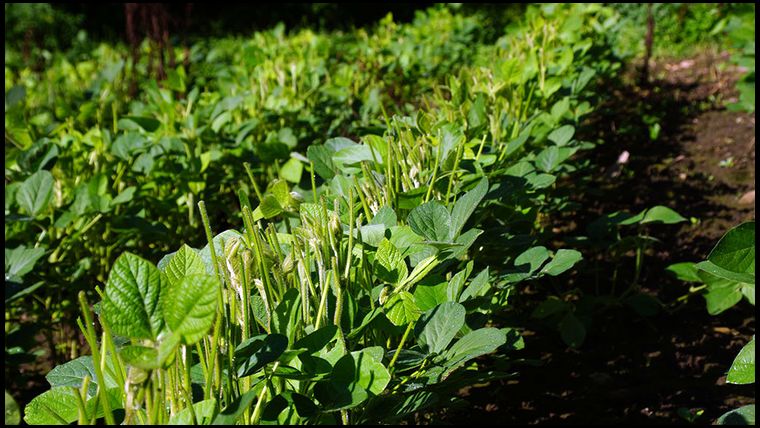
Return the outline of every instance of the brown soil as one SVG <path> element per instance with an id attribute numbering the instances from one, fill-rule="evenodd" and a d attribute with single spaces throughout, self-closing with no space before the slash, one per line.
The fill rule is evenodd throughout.
<path id="1" fill-rule="evenodd" d="M 706 53 L 686 60 L 664 60 L 654 63 L 651 84 L 644 88 L 629 83 L 616 90 L 587 127 L 589 140 L 600 139 L 607 142 L 590 154 L 593 167 L 585 191 L 574 198 L 583 208 L 559 220 L 563 225 L 556 228 L 558 249 L 567 237 L 584 234 L 586 225 L 600 215 L 620 210 L 635 213 L 655 205 L 667 205 L 693 221 L 679 225 L 648 227 L 647 232 L 661 241 L 645 254 L 642 292 L 658 297 L 667 307 L 654 317 L 641 317 L 629 308 L 617 307 L 593 318 L 585 342 L 578 350 L 565 346 L 555 328 L 536 326 L 534 321 L 522 329 L 526 349 L 514 354 L 517 377 L 460 391 L 460 397 L 471 405 L 426 416 L 428 422 L 450 424 L 550 424 L 554 423 L 591 424 L 633 423 L 640 424 L 687 423 L 678 413 L 701 412 L 694 422 L 708 425 L 723 413 L 754 401 L 754 385 L 725 385 L 725 375 L 737 353 L 755 332 L 754 307 L 744 301 L 716 317 L 708 315 L 703 298 L 695 294 L 679 302 L 678 298 L 688 294 L 689 286 L 665 275 L 664 268 L 675 262 L 703 260 L 722 235 L 735 225 L 755 219 L 754 201 L 747 203 L 739 200 L 755 188 L 755 114 L 728 111 L 724 105 L 737 95 L 733 87 L 740 74 L 726 63 L 727 54 Z M 547 293 L 530 293 L 538 287 L 525 289 L 527 307 L 506 315 L 503 324 L 520 327 L 524 318 Z M 659 122 L 661 130 L 656 140 L 650 141 L 648 124 L 642 112 Z M 608 174 L 623 150 L 630 152 L 630 159 L 617 174 Z M 596 256 L 608 267 L 601 277 L 611 277 L 612 262 L 602 254 L 583 254 L 587 260 Z M 594 278 L 576 276 L 566 280 L 570 286 L 581 286 Z M 632 272 L 632 257 L 620 266 L 621 272 Z M 489 360 L 483 360 L 483 367 L 489 368 Z"/>

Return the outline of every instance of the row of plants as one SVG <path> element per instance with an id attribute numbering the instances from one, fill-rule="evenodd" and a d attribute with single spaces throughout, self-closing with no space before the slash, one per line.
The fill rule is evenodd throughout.
<path id="1" fill-rule="evenodd" d="M 475 20 L 438 7 L 421 14 L 412 25 L 397 25 L 388 17 L 371 33 L 321 35 L 306 30 L 286 36 L 281 27 L 246 40 L 229 40 L 193 46 L 191 68 L 171 71 L 166 81 L 146 83 L 137 101 L 119 107 L 126 85 L 94 103 L 99 112 L 68 123 L 118 138 L 103 143 L 94 165 L 127 165 L 118 176 L 122 184 L 109 187 L 111 176 L 87 188 L 102 199 L 135 183 L 131 196 L 69 229 L 81 235 L 104 224 L 106 234 L 87 241 L 95 248 L 114 234 L 129 237 L 93 259 L 102 261 L 94 279 L 80 272 L 83 285 L 106 284 L 70 300 L 83 314 L 78 323 L 92 353 L 57 367 L 46 376 L 52 388 L 25 406 L 27 423 L 230 423 L 385 423 L 456 402 L 453 392 L 467 385 L 514 375 L 509 352 L 524 346 L 516 329 L 496 326 L 495 318 L 507 307 L 520 302 L 521 287 L 530 281 L 558 277 L 584 258 L 577 249 L 553 248 L 552 218 L 573 205 L 564 183 L 590 171 L 575 155 L 598 144 L 577 139 L 585 118 L 603 96 L 596 87 L 620 69 L 612 48 L 618 14 L 600 5 L 546 5 L 528 8 L 524 19 L 494 44 L 478 44 Z M 623 288 L 578 295 L 578 290 L 556 290 L 532 315 L 556 326 L 566 344 L 580 347 L 594 311 L 625 303 L 644 315 L 654 303 L 637 292 L 645 249 L 656 240 L 646 234 L 647 223 L 678 223 L 686 220 L 665 206 L 603 216 L 572 242 L 585 251 L 611 251 L 618 259 L 635 254 L 634 279 Z M 46 230 L 33 249 L 6 249 L 6 282 L 11 265 L 15 283 L 44 264 Z M 46 194 L 47 178 L 35 180 L 15 199 L 24 214 L 32 211 L 42 196 L 49 222 L 61 214 Z M 152 228 L 108 229 L 116 204 Z M 179 166 L 167 167 L 157 149 L 177 143 Z M 475 359 L 489 353 L 503 371 L 479 371 Z M 40 171 L 63 157 L 46 152 Z M 189 244 L 151 263 L 183 241 Z M 20 109 L 19 125 L 33 113 Z M 36 290 L 22 288 L 15 301 Z M 114 147 L 125 155 L 113 163 Z"/>
<path id="2" fill-rule="evenodd" d="M 479 53 L 474 66 L 461 68 L 458 76 L 434 87 L 433 95 L 421 97 L 422 108 L 410 116 L 386 115 L 383 135 L 365 134 L 359 143 L 341 137 L 308 146 L 297 180 L 274 176 L 262 193 L 248 165 L 252 188 L 236 186 L 244 228 L 213 235 L 204 202 L 198 204 L 208 245 L 199 251 L 185 245 L 156 264 L 130 253 L 123 253 L 112 266 L 96 309 L 102 332 L 98 335 L 85 293 L 78 298 L 84 317 L 79 323 L 93 353 L 58 367 L 47 376 L 53 388 L 26 405 L 25 420 L 30 423 L 92 422 L 101 417 L 108 423 L 227 422 L 331 422 L 354 423 L 388 421 L 437 405 L 447 405 L 456 388 L 510 373 L 477 373 L 471 360 L 485 354 L 519 348 L 522 341 L 514 329 L 492 327 L 490 321 L 508 303 L 510 294 L 521 281 L 564 273 L 581 258 L 578 251 L 563 249 L 553 253 L 539 244 L 546 219 L 561 202 L 552 198 L 552 188 L 558 177 L 572 172 L 571 155 L 594 145 L 572 139 L 579 118 L 591 110 L 589 82 L 616 69 L 602 35 L 615 16 L 604 7 L 575 5 L 529 8 L 525 25 Z M 472 216 L 492 230 L 519 229 L 527 239 L 521 246 L 508 247 L 495 275 L 486 267 L 475 269 L 482 251 L 469 251 L 482 231 L 466 227 Z"/>
<path id="3" fill-rule="evenodd" d="M 131 249 L 151 258 L 170 250 L 170 243 L 194 237 L 200 224 L 196 204 L 202 198 L 211 209 L 216 224 L 231 224 L 235 219 L 222 215 L 227 207 L 235 205 L 235 191 L 240 187 L 253 194 L 249 174 L 260 184 L 278 178 L 300 184 L 305 164 L 297 156 L 307 145 L 335 134 L 353 134 L 377 124 L 381 104 L 392 113 L 406 108 L 416 94 L 399 92 L 415 82 L 431 85 L 471 52 L 465 47 L 477 39 L 475 18 L 451 14 L 446 8 L 432 8 L 409 24 L 397 25 L 390 16 L 370 32 L 316 34 L 307 29 L 286 36 L 282 26 L 246 39 L 234 38 L 196 43 L 190 50 L 190 66 L 169 70 L 167 80 L 158 83 L 148 75 L 149 43 L 142 44 L 143 58 L 134 65 L 124 46 L 100 45 L 85 58 L 57 55 L 41 74 L 12 61 L 6 67 L 6 150 L 6 322 L 11 322 L 8 358 L 17 363 L 34 359 L 27 351 L 31 344 L 16 346 L 37 333 L 14 322 L 24 314 L 37 314 L 54 352 L 60 355 L 77 355 L 77 343 L 70 332 L 54 326 L 74 324 L 77 291 L 84 289 L 93 296 L 88 284 L 105 282 L 109 268 L 120 252 Z M 129 98 L 129 82 L 135 74 L 145 81 L 135 99 Z M 432 32 L 451 34 L 451 40 L 437 41 Z M 453 60 L 436 67 L 441 57 Z M 200 235 L 188 243 L 201 245 Z M 21 306 L 23 299 L 35 299 Z"/>

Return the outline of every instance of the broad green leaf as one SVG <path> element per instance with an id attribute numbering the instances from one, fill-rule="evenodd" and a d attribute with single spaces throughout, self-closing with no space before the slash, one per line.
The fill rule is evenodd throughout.
<path id="1" fill-rule="evenodd" d="M 559 146 L 563 146 L 567 144 L 572 138 L 575 132 L 575 128 L 571 125 L 565 125 L 553 131 L 548 135 L 548 139 L 554 142 Z"/>
<path id="2" fill-rule="evenodd" d="M 440 202 L 434 201 L 429 201 L 413 209 L 409 214 L 407 221 L 413 231 L 429 240 L 434 241 L 446 242 L 449 241 L 452 220 L 448 211 Z"/>
<path id="3" fill-rule="evenodd" d="M 755 405 L 751 404 L 739 408 L 726 413 L 716 420 L 716 425 L 748 425 L 755 426 Z"/>
<path id="4" fill-rule="evenodd" d="M 210 329 L 217 310 L 218 302 L 217 298 L 221 288 L 218 279 L 214 276 L 203 274 L 193 274 L 184 277 L 176 283 L 169 287 L 163 310 L 167 326 L 174 333 L 182 337 L 183 343 L 188 345 L 193 344 L 200 340 Z M 192 252 L 189 246 L 187 251 Z"/>
<path id="5" fill-rule="evenodd" d="M 387 228 L 391 228 L 396 226 L 397 221 L 397 217 L 395 211 L 389 206 L 383 206 L 374 216 L 369 223 L 371 225 L 383 225 Z"/>
<path id="6" fill-rule="evenodd" d="M 307 157 L 313 164 L 315 173 L 317 174 L 325 180 L 330 180 L 336 175 L 336 168 L 332 159 L 332 153 L 329 148 L 323 145 L 310 145 L 307 149 Z"/>
<path id="7" fill-rule="evenodd" d="M 525 251 L 515 258 L 514 263 L 515 269 L 504 276 L 510 282 L 518 282 L 529 277 L 543 265 L 549 257 L 549 253 L 547 249 L 541 245 L 537 247 L 533 247 Z"/>
<path id="8" fill-rule="evenodd" d="M 488 289 L 489 281 L 489 268 L 487 267 L 477 275 L 464 290 L 460 296 L 458 301 L 463 302 L 474 297 L 481 295 Z"/>
<path id="9" fill-rule="evenodd" d="M 31 425 L 67 425 L 77 420 L 78 416 L 77 398 L 73 389 L 68 387 L 57 387 L 44 392 L 33 399 L 24 409 L 24 421 Z"/>
<path id="10" fill-rule="evenodd" d="M 451 225 L 448 240 L 452 241 L 457 237 L 467 221 L 488 191 L 488 182 L 487 178 L 483 178 L 474 188 L 463 195 L 457 200 L 451 212 Z"/>
<path id="11" fill-rule="evenodd" d="M 547 173 L 553 171 L 563 162 L 575 153 L 578 149 L 562 147 L 555 146 L 551 146 L 541 151 L 536 157 L 535 161 L 537 168 Z"/>
<path id="12" fill-rule="evenodd" d="M 107 321 L 113 333 L 123 336 L 129 337 L 155 340 L 164 328 L 164 323 L 162 311 L 163 307 L 162 297 L 166 294 L 168 283 L 164 276 L 156 267 L 146 260 L 128 252 L 124 252 L 115 262 L 111 270 L 105 289 L 105 295 L 102 305 L 102 315 Z"/>
<path id="13" fill-rule="evenodd" d="M 505 344 L 507 339 L 505 331 L 494 328 L 483 328 L 469 332 L 452 345 L 450 349 L 440 356 L 442 363 L 447 367 L 443 377 L 468 361 L 474 358 L 493 352 L 500 346 Z"/>
<path id="14" fill-rule="evenodd" d="M 708 291 L 704 295 L 706 302 L 708 313 L 712 315 L 716 315 L 732 307 L 740 301 L 742 297 L 741 291 L 736 287 L 729 286 L 727 287 L 708 287 Z"/>
<path id="15" fill-rule="evenodd" d="M 559 332 L 564 342 L 569 346 L 575 348 L 579 347 L 584 342 L 586 334 L 586 330 L 583 324 L 572 312 L 568 312 L 559 324 Z"/>
<path id="16" fill-rule="evenodd" d="M 663 206 L 656 206 L 647 210 L 640 224 L 659 222 L 666 224 L 674 224 L 688 220 L 670 208 Z"/>
<path id="17" fill-rule="evenodd" d="M 136 191 L 136 187 L 133 186 L 129 186 L 117 195 L 110 203 L 111 206 L 119 205 L 120 204 L 129 202 L 133 199 L 135 191 Z"/>
<path id="18" fill-rule="evenodd" d="M 709 260 L 695 264 L 695 268 L 699 269 L 721 278 L 735 282 L 749 284 L 754 284 L 755 278 L 753 273 L 746 273 L 729 270 L 715 264 Z"/>
<path id="19" fill-rule="evenodd" d="M 192 275 L 201 275 L 207 273 L 202 260 L 195 250 L 183 243 L 183 246 L 174 254 L 166 265 L 165 274 L 171 285 L 178 284 L 184 277 Z"/>
<path id="20" fill-rule="evenodd" d="M 343 148 L 333 154 L 332 158 L 334 163 L 337 165 L 349 165 L 365 161 L 373 162 L 373 153 L 371 147 L 366 145 L 354 144 L 354 145 Z M 379 153 L 375 152 L 374 157 L 378 162 L 383 163 Z"/>
<path id="21" fill-rule="evenodd" d="M 277 333 L 273 334 L 255 336 L 244 341 L 235 348 L 235 358 L 237 366 L 237 373 L 238 377 L 245 377 L 254 374 L 266 365 L 275 361 L 282 355 L 288 345 L 288 338 L 281 334 Z"/>
<path id="22" fill-rule="evenodd" d="M 212 420 L 216 406 L 216 401 L 213 397 L 193 404 L 193 412 L 195 413 L 197 425 L 208 425 Z M 193 421 L 191 412 L 189 408 L 186 408 L 169 417 L 168 425 L 192 425 Z"/>
<path id="23" fill-rule="evenodd" d="M 144 370 L 152 370 L 160 368 L 159 353 L 157 349 L 140 345 L 129 345 L 120 349 L 119 354 L 126 363 Z"/>
<path id="24" fill-rule="evenodd" d="M 408 274 L 408 269 L 403 256 L 399 250 L 387 239 L 383 239 L 379 245 L 375 257 L 375 261 L 374 272 L 378 279 L 395 285 L 404 280 Z"/>
<path id="25" fill-rule="evenodd" d="M 294 416 L 291 411 L 284 412 L 286 408 L 294 409 L 299 417 L 304 418 L 313 416 L 319 412 L 319 408 L 311 399 L 304 395 L 291 391 L 286 390 L 281 393 L 270 400 L 262 414 L 262 420 L 266 421 L 279 422 L 287 421 L 292 423 L 294 422 L 282 418 L 286 415 L 289 417 Z"/>
<path id="26" fill-rule="evenodd" d="M 297 323 L 301 321 L 299 317 L 300 311 L 300 295 L 299 290 L 295 288 L 291 288 L 283 295 L 280 302 L 275 309 L 272 315 L 272 332 L 285 334 L 291 344 L 294 340 L 295 333 L 298 327 Z M 328 271 L 328 278 L 332 275 L 332 271 Z"/>
<path id="27" fill-rule="evenodd" d="M 434 285 L 419 284 L 415 289 L 413 294 L 417 305 L 420 311 L 425 312 L 443 303 L 448 301 L 447 291 L 448 287 L 448 283 L 444 281 Z"/>
<path id="28" fill-rule="evenodd" d="M 26 179 L 16 193 L 16 200 L 20 207 L 27 213 L 33 217 L 36 217 L 46 209 L 52 199 L 53 193 L 54 178 L 50 172 L 46 170 L 40 170 L 35 173 Z"/>
<path id="29" fill-rule="evenodd" d="M 678 279 L 682 281 L 689 282 L 701 282 L 701 280 L 697 273 L 698 273 L 695 263 L 691 262 L 685 262 L 673 264 L 667 267 L 666 271 L 674 275 Z"/>
<path id="30" fill-rule="evenodd" d="M 726 383 L 739 384 L 749 384 L 755 382 L 755 342 L 753 338 L 751 341 L 744 346 L 735 359 L 730 369 L 726 379 Z"/>
<path id="31" fill-rule="evenodd" d="M 383 306 L 386 311 L 386 316 L 395 326 L 405 326 L 411 322 L 413 322 L 419 318 L 419 309 L 416 304 L 414 296 L 406 291 L 402 291 L 389 299 Z"/>
<path id="32" fill-rule="evenodd" d="M 224 242 L 235 239 L 242 239 L 241 233 L 232 229 L 228 229 L 213 237 L 213 241 L 215 249 L 215 254 L 219 256 L 224 253 Z M 207 243 L 198 253 L 205 266 L 207 275 L 215 275 L 215 271 L 212 262 L 210 248 Z"/>
<path id="33" fill-rule="evenodd" d="M 415 328 L 415 333 L 420 344 L 425 347 L 430 354 L 437 354 L 444 351 L 465 323 L 465 309 L 461 304 L 454 302 L 446 302 L 422 314 Z"/>
<path id="34" fill-rule="evenodd" d="M 239 418 L 250 406 L 253 401 L 261 390 L 252 388 L 223 409 L 213 420 L 211 424 L 214 425 L 235 425 Z"/>
<path id="35" fill-rule="evenodd" d="M 52 387 L 60 387 L 67 386 L 80 388 L 86 375 L 91 379 L 88 390 L 88 396 L 92 397 L 96 394 L 97 388 L 100 382 L 95 373 L 92 356 L 89 355 L 78 358 L 53 368 L 46 376 L 47 380 Z M 105 388 L 109 389 L 117 386 L 116 380 L 112 377 L 109 370 L 104 370 L 103 374 L 105 378 Z M 113 369 L 111 357 L 106 359 L 107 368 Z"/>
<path id="36" fill-rule="evenodd" d="M 447 300 L 454 302 L 458 301 L 468 275 L 466 270 L 463 270 L 454 275 L 449 282 L 447 288 Z"/>
<path id="37" fill-rule="evenodd" d="M 11 250 L 5 248 L 5 275 L 6 281 L 15 281 L 20 282 L 24 275 L 30 272 L 36 263 L 45 253 L 45 249 L 41 247 L 35 248 L 27 248 L 23 245 Z"/>
<path id="38" fill-rule="evenodd" d="M 556 276 L 568 270 L 583 258 L 581 253 L 575 250 L 561 249 L 555 254 L 553 259 L 542 268 L 541 272 L 552 276 Z"/>
<path id="39" fill-rule="evenodd" d="M 545 188 L 551 186 L 556 180 L 556 176 L 551 174 L 544 174 L 530 173 L 524 177 L 529 185 L 536 190 Z"/>
<path id="40" fill-rule="evenodd" d="M 148 132 L 153 132 L 160 127 L 160 122 L 154 118 L 146 117 L 130 116 L 126 116 L 119 119 L 117 126 L 121 129 L 129 130 L 134 129 L 132 124 L 136 124 L 141 128 Z"/>
<path id="41" fill-rule="evenodd" d="M 281 166 L 279 173 L 281 177 L 289 182 L 296 184 L 300 182 L 303 170 L 303 164 L 298 159 L 292 158 Z"/>
<path id="42" fill-rule="evenodd" d="M 355 407 L 370 397 L 379 395 L 384 391 L 390 380 L 390 374 L 384 365 L 374 357 L 366 350 L 360 350 L 345 355 L 336 362 L 329 381 L 321 382 L 316 385 L 315 392 L 318 400 L 328 409 L 338 409 Z"/>
<path id="43" fill-rule="evenodd" d="M 732 229 L 724 235 L 708 256 L 708 261 L 712 264 L 727 271 L 743 274 L 747 276 L 743 282 L 748 282 L 749 278 L 753 278 L 750 283 L 754 283 L 755 261 L 755 222 L 747 222 Z"/>
<path id="44" fill-rule="evenodd" d="M 18 405 L 14 398 L 5 390 L 5 425 L 19 425 L 21 419 L 20 414 L 20 410 Z"/>
<path id="45" fill-rule="evenodd" d="M 337 325 L 328 325 L 317 330 L 307 335 L 296 341 L 293 345 L 293 349 L 297 349 L 302 348 L 307 349 L 307 353 L 315 353 L 321 350 L 335 338 L 338 331 Z"/>

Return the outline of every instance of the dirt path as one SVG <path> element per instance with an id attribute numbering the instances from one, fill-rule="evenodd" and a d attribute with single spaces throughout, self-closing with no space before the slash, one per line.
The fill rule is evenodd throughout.
<path id="1" fill-rule="evenodd" d="M 670 306 L 654 317 L 643 318 L 630 310 L 615 310 L 595 319 L 584 344 L 578 351 L 565 346 L 555 329 L 530 326 L 536 331 L 524 330 L 526 348 L 518 354 L 526 362 L 514 364 L 520 376 L 460 392 L 461 397 L 473 404 L 470 409 L 432 415 L 430 422 L 471 424 L 608 423 L 670 424 L 687 422 L 680 414 L 699 414 L 694 423 L 709 424 L 726 411 L 754 402 L 754 385 L 725 385 L 725 375 L 736 354 L 755 332 L 754 308 L 745 301 L 718 316 L 708 315 L 702 298 L 696 295 L 680 305 L 675 300 L 688 293 L 688 286 L 664 275 L 664 268 L 674 262 L 703 260 L 717 241 L 729 228 L 754 218 L 754 196 L 755 115 L 729 111 L 723 106 L 735 96 L 736 69 L 723 68 L 727 55 L 705 54 L 686 60 L 662 61 L 653 67 L 654 82 L 646 89 L 630 85 L 615 90 L 612 103 L 602 108 L 591 127 L 596 137 L 608 142 L 592 153 L 593 179 L 576 199 L 584 208 L 567 216 L 567 225 L 559 229 L 565 237 L 584 233 L 585 225 L 603 213 L 625 210 L 634 213 L 655 205 L 667 205 L 693 221 L 684 225 L 652 227 L 648 231 L 661 241 L 646 255 L 642 278 L 644 291 Z M 629 151 L 629 161 L 613 178 L 607 173 L 623 151 Z M 568 282 L 582 284 L 591 278 L 573 277 Z M 657 123 L 660 129 L 655 140 L 649 138 Z"/>

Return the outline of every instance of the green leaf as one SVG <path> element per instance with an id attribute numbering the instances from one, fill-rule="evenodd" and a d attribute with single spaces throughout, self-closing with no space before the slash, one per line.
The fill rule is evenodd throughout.
<path id="1" fill-rule="evenodd" d="M 716 315 L 732 307 L 740 301 L 742 297 L 741 291 L 735 287 L 729 286 L 727 287 L 708 287 L 708 292 L 704 295 L 706 302 L 708 313 L 712 315 Z"/>
<path id="2" fill-rule="evenodd" d="M 754 284 L 755 260 L 755 222 L 747 222 L 732 229 L 724 235 L 708 256 L 708 261 L 713 265 L 726 271 L 742 274 L 743 280 L 740 281 Z"/>
<path id="3" fill-rule="evenodd" d="M 144 370 L 151 370 L 158 369 L 161 365 L 159 359 L 159 353 L 157 349 L 140 345 L 129 345 L 119 349 L 119 354 L 126 363 Z"/>
<path id="4" fill-rule="evenodd" d="M 408 274 L 408 269 L 403 256 L 399 250 L 388 240 L 384 238 L 379 245 L 375 257 L 375 263 L 374 272 L 378 279 L 395 285 L 404 280 Z"/>
<path id="5" fill-rule="evenodd" d="M 21 420 L 19 407 L 17 403 L 13 397 L 5 390 L 5 425 L 19 425 Z"/>
<path id="6" fill-rule="evenodd" d="M 552 276 L 556 276 L 568 270 L 583 258 L 581 253 L 575 250 L 561 249 L 555 254 L 553 259 L 542 268 L 541 273 L 547 274 Z"/>
<path id="7" fill-rule="evenodd" d="M 288 345 L 288 338 L 282 334 L 274 333 L 276 334 L 262 335 L 255 336 L 244 341 L 235 348 L 235 359 L 237 363 L 237 373 L 238 377 L 244 377 L 249 376 L 255 373 L 266 365 L 275 361 L 282 355 Z"/>
<path id="8" fill-rule="evenodd" d="M 415 334 L 420 344 L 427 349 L 427 352 L 431 354 L 437 354 L 446 349 L 449 344 L 464 324 L 466 310 L 461 304 L 454 302 L 446 302 L 424 313 L 415 327 Z"/>
<path id="9" fill-rule="evenodd" d="M 466 222 L 488 191 L 488 182 L 487 178 L 483 178 L 474 188 L 463 195 L 457 200 L 451 212 L 451 225 L 448 240 L 453 241 L 458 235 L 464 226 Z"/>
<path id="10" fill-rule="evenodd" d="M 292 183 L 297 184 L 300 182 L 303 169 L 303 164 L 297 159 L 291 158 L 281 167 L 279 173 L 282 178 Z"/>
<path id="11" fill-rule="evenodd" d="M 487 267 L 477 275 L 464 290 L 460 296 L 458 301 L 463 302 L 469 299 L 483 294 L 487 288 L 489 284 L 489 268 Z"/>
<path id="12" fill-rule="evenodd" d="M 415 289 L 413 294 L 417 305 L 420 311 L 425 312 L 443 303 L 448 301 L 447 291 L 448 287 L 448 282 L 443 281 L 434 285 L 419 284 Z"/>
<path id="13" fill-rule="evenodd" d="M 224 409 L 216 416 L 211 424 L 214 425 L 235 425 L 239 418 L 250 406 L 252 402 L 260 391 L 256 389 L 252 388 L 234 401 Z"/>
<path id="14" fill-rule="evenodd" d="M 739 408 L 726 413 L 716 420 L 716 424 L 721 425 L 755 425 L 755 405 L 751 404 Z"/>
<path id="15" fill-rule="evenodd" d="M 554 142 L 559 146 L 563 146 L 567 144 L 572 138 L 575 132 L 575 128 L 571 125 L 565 125 L 553 131 L 548 135 L 548 139 Z"/>
<path id="16" fill-rule="evenodd" d="M 390 380 L 390 374 L 384 365 L 374 357 L 370 351 L 365 349 L 342 356 L 334 365 L 330 380 L 318 383 L 315 388 L 317 398 L 327 410 L 334 410 L 354 407 L 360 404 L 372 395 L 377 396 L 384 391 Z"/>
<path id="17" fill-rule="evenodd" d="M 434 201 L 429 201 L 413 209 L 409 214 L 407 221 L 414 232 L 432 241 L 449 242 L 452 219 L 448 211 L 440 202 Z"/>
<path id="18" fill-rule="evenodd" d="M 167 283 L 165 277 L 156 267 L 146 260 L 128 252 L 124 252 L 115 262 L 111 270 L 105 289 L 105 295 L 102 306 L 102 314 L 110 326 L 113 333 L 123 336 L 155 340 L 164 328 L 164 323 L 162 313 L 163 304 L 162 297 L 166 293 Z"/>
<path id="19" fill-rule="evenodd" d="M 353 145 L 343 148 L 334 153 L 332 157 L 333 161 L 336 165 L 349 165 L 365 161 L 373 162 L 373 153 L 370 146 L 357 144 L 353 144 Z M 379 153 L 375 152 L 374 155 L 378 162 L 383 163 Z"/>
<path id="20" fill-rule="evenodd" d="M 666 268 L 666 271 L 671 273 L 678 279 L 682 281 L 689 282 L 701 282 L 695 263 L 691 262 L 684 262 L 682 263 L 672 264 Z"/>
<path id="21" fill-rule="evenodd" d="M 444 378 L 449 373 L 468 361 L 474 358 L 493 352 L 500 346 L 505 344 L 507 339 L 506 331 L 494 328 L 482 328 L 468 333 L 452 345 L 451 348 L 442 355 L 441 360 L 446 367 Z"/>
<path id="22" fill-rule="evenodd" d="M 554 146 L 551 146 L 541 151 L 536 157 L 535 161 L 537 168 L 547 173 L 553 171 L 563 162 L 573 155 L 578 150 L 575 148 L 570 148 Z"/>
<path id="23" fill-rule="evenodd" d="M 411 322 L 416 321 L 419 317 L 419 309 L 416 304 L 414 296 L 410 293 L 406 291 L 402 291 L 402 292 L 391 297 L 383 306 L 386 311 L 386 316 L 395 326 L 405 326 Z"/>
<path id="24" fill-rule="evenodd" d="M 337 325 L 329 325 L 328 326 L 322 327 L 296 341 L 293 346 L 293 349 L 298 349 L 302 348 L 306 349 L 308 353 L 312 354 L 321 350 L 335 338 L 338 331 Z"/>
<path id="25" fill-rule="evenodd" d="M 197 425 L 208 425 L 212 420 L 216 407 L 217 403 L 213 397 L 193 404 L 193 411 L 196 416 Z M 192 425 L 192 421 L 193 421 L 191 412 L 189 408 L 185 408 L 170 417 L 168 425 Z"/>
<path id="26" fill-rule="evenodd" d="M 449 282 L 447 288 L 447 300 L 455 302 L 458 301 L 468 275 L 468 271 L 464 270 L 454 275 Z"/>
<path id="27" fill-rule="evenodd" d="M 81 388 L 85 376 L 89 376 L 91 380 L 88 390 L 88 397 L 95 396 L 98 386 L 101 381 L 96 377 L 92 356 L 87 355 L 80 357 L 61 365 L 56 366 L 46 375 L 46 379 L 52 387 L 60 387 L 67 386 Z M 108 389 L 118 386 L 115 380 L 110 374 L 109 370 L 104 370 L 103 373 L 105 378 L 104 387 Z M 106 364 L 113 370 L 111 358 L 106 358 Z"/>
<path id="28" fill-rule="evenodd" d="M 163 311 L 166 323 L 170 330 L 181 337 L 184 344 L 189 345 L 197 342 L 206 335 L 212 324 L 217 311 L 218 301 L 217 297 L 221 287 L 217 277 L 205 274 L 186 275 L 178 282 L 170 286 L 164 303 Z"/>
<path id="29" fill-rule="evenodd" d="M 68 387 L 59 387 L 48 390 L 34 398 L 24 409 L 24 421 L 31 425 L 67 425 L 77 420 L 78 414 L 77 399 L 74 390 Z"/>
<path id="30" fill-rule="evenodd" d="M 24 275 L 31 271 L 36 263 L 45 253 L 45 249 L 40 247 L 36 248 L 27 248 L 23 245 L 11 250 L 5 248 L 5 273 L 6 281 L 15 281 L 20 282 Z"/>
<path id="31" fill-rule="evenodd" d="M 745 345 L 739 353 L 732 364 L 726 379 L 726 383 L 739 384 L 749 384 L 755 382 L 755 343 L 754 338 Z"/>
<path id="32" fill-rule="evenodd" d="M 40 170 L 35 173 L 26 179 L 16 193 L 16 200 L 20 207 L 27 213 L 33 217 L 36 217 L 46 209 L 52 199 L 53 193 L 54 178 L 50 172 L 46 170 Z"/>
<path id="33" fill-rule="evenodd" d="M 133 186 L 129 186 L 117 195 L 110 203 L 111 206 L 119 205 L 120 204 L 130 202 L 133 198 L 134 194 L 137 188 Z"/>
<path id="34" fill-rule="evenodd" d="M 317 174 L 325 180 L 330 180 L 336 175 L 336 169 L 332 159 L 332 153 L 329 148 L 323 145 L 310 145 L 307 149 L 307 157 L 313 164 L 316 175 Z"/>
<path id="35" fill-rule="evenodd" d="M 300 294 L 298 289 L 291 288 L 283 295 L 280 302 L 275 309 L 272 315 L 272 333 L 282 333 L 288 337 L 289 343 L 293 342 L 298 322 L 300 322 L 299 313 L 300 315 Z M 328 277 L 332 274 L 329 272 Z"/>
<path id="36" fill-rule="evenodd" d="M 369 223 L 371 225 L 384 225 L 386 229 L 396 226 L 397 221 L 397 217 L 395 211 L 389 206 L 383 206 L 377 212 Z"/>
<path id="37" fill-rule="evenodd" d="M 755 280 L 754 274 L 732 271 L 721 267 L 708 260 L 696 264 L 695 268 L 709 273 L 713 275 L 730 281 L 748 284 L 754 284 Z M 754 269 L 754 262 L 753 264 L 753 271 Z"/>
<path id="38" fill-rule="evenodd" d="M 185 244 L 169 259 L 164 272 L 171 285 L 178 284 L 185 276 L 206 274 L 206 270 L 202 260 L 195 250 Z"/>
<path id="39" fill-rule="evenodd" d="M 647 210 L 646 213 L 641 221 L 641 224 L 659 222 L 666 224 L 674 224 L 687 221 L 685 218 L 670 208 L 662 206 L 656 206 Z"/>
<path id="40" fill-rule="evenodd" d="M 153 132 L 160 127 L 160 121 L 154 118 L 146 117 L 130 116 L 126 116 L 118 120 L 118 124 L 119 129 L 130 130 L 134 129 L 134 125 L 136 125 L 148 132 Z"/>
<path id="41" fill-rule="evenodd" d="M 586 334 L 586 329 L 582 323 L 572 312 L 568 312 L 559 324 L 559 328 L 560 334 L 564 342 L 569 346 L 575 348 L 579 347 L 584 342 Z"/>

